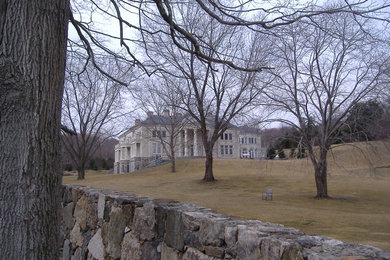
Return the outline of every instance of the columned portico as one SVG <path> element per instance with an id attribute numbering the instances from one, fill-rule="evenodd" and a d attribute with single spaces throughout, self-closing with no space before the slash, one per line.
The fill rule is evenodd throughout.
<path id="1" fill-rule="evenodd" d="M 198 146 L 197 133 L 197 129 L 195 129 L 197 128 L 193 129 L 194 133 L 194 156 L 198 156 L 199 155 L 198 152 Z"/>
<path id="2" fill-rule="evenodd" d="M 181 130 L 179 136 L 179 156 L 183 157 L 184 155 L 184 153 L 183 148 L 184 150 L 183 143 L 184 143 L 183 130 Z"/>
<path id="3" fill-rule="evenodd" d="M 184 156 L 188 156 L 188 130 L 190 129 L 185 129 L 184 132 Z"/>

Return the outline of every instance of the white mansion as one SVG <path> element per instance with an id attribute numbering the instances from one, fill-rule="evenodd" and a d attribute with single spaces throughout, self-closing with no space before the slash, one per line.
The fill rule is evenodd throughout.
<path id="1" fill-rule="evenodd" d="M 166 131 L 169 120 L 169 111 L 165 111 L 163 116 L 154 115 L 150 111 L 145 121 L 135 120 L 135 125 L 122 134 L 119 138 L 119 143 L 115 147 L 115 156 L 114 173 L 126 173 L 141 169 L 149 165 L 157 158 L 164 160 L 169 159 L 163 148 L 160 137 L 164 138 L 168 138 L 168 131 Z M 247 127 L 239 127 L 231 125 L 220 137 L 214 146 L 213 155 L 214 158 L 244 158 L 257 159 L 266 157 L 266 149 L 262 147 L 261 136 L 258 129 Z M 200 132 L 197 125 L 193 123 L 187 123 L 182 129 L 178 137 L 175 148 L 176 158 L 191 157 L 203 157 L 205 155 Z M 212 120 L 208 118 L 208 127 L 212 129 Z"/>

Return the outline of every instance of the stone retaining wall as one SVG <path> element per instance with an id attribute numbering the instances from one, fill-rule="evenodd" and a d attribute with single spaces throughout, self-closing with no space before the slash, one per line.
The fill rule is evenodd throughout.
<path id="1" fill-rule="evenodd" d="M 64 260 L 75 259 L 111 259 L 152 260 L 156 259 L 169 260 L 180 260 L 243 259 L 247 260 L 256 259 L 292 259 L 325 260 L 342 259 L 346 260 L 375 259 L 390 259 L 390 252 L 381 250 L 370 246 L 346 243 L 325 237 L 307 235 L 297 230 L 279 225 L 253 220 L 245 220 L 220 214 L 203 207 L 167 200 L 162 200 L 145 197 L 139 197 L 125 193 L 75 186 L 64 186 L 63 193 L 62 223 L 61 228 L 63 239 L 62 255 Z"/>

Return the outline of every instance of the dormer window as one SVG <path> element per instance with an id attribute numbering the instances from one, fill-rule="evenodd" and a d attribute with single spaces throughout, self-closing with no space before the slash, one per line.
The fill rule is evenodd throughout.
<path id="1" fill-rule="evenodd" d="M 232 140 L 232 133 L 222 133 L 221 136 L 221 140 Z"/>
<path id="2" fill-rule="evenodd" d="M 165 138 L 166 136 L 166 131 L 163 131 L 156 130 L 152 131 L 152 137 L 161 137 Z"/>

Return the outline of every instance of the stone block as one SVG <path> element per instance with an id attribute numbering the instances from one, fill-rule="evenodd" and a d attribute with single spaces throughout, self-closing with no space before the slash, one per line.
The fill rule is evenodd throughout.
<path id="1" fill-rule="evenodd" d="M 166 225 L 166 229 L 165 242 L 168 246 L 182 252 L 184 247 L 184 234 L 183 225 L 180 212 L 176 210 L 169 210 L 167 213 Z"/>
<path id="2" fill-rule="evenodd" d="M 147 241 L 142 243 L 141 246 L 141 255 L 140 259 L 143 260 L 159 260 L 161 259 L 161 255 L 159 251 L 157 250 L 160 243 L 158 240 L 153 240 L 155 241 Z"/>
<path id="3" fill-rule="evenodd" d="M 185 229 L 192 231 L 198 231 L 200 228 L 201 222 L 202 220 L 206 220 L 208 218 L 206 213 L 200 212 L 185 212 L 182 214 L 182 218 L 183 224 Z"/>
<path id="4" fill-rule="evenodd" d="M 260 248 L 261 256 L 260 260 L 266 260 L 268 259 L 273 260 L 280 259 L 282 255 L 284 247 L 282 242 L 276 239 L 270 238 L 265 238 L 261 240 Z"/>
<path id="5" fill-rule="evenodd" d="M 76 249 L 72 257 L 71 256 L 71 260 L 83 260 L 83 255 L 82 250 L 80 247 Z"/>
<path id="6" fill-rule="evenodd" d="M 214 260 L 214 258 L 206 255 L 201 252 L 200 251 L 193 248 L 187 248 L 187 249 L 184 254 L 182 260 Z"/>
<path id="7" fill-rule="evenodd" d="M 167 213 L 167 209 L 163 207 L 159 206 L 158 205 L 155 209 L 156 215 L 155 214 L 156 222 L 156 232 L 157 238 L 163 238 L 163 237 L 165 233 L 166 225 Z"/>
<path id="8" fill-rule="evenodd" d="M 224 232 L 224 239 L 226 244 L 228 248 L 235 247 L 237 241 L 237 237 L 238 229 L 236 226 L 226 226 Z"/>
<path id="9" fill-rule="evenodd" d="M 125 234 L 121 247 L 121 260 L 140 260 L 140 255 L 141 253 L 140 248 L 141 246 L 139 241 L 133 232 L 128 232 L 130 233 Z"/>
<path id="10" fill-rule="evenodd" d="M 121 255 L 121 245 L 124 232 L 126 225 L 126 220 L 124 216 L 121 208 L 117 207 L 112 207 L 112 209 L 110 215 L 110 220 L 107 227 L 107 253 L 113 258 L 119 258 Z"/>
<path id="11" fill-rule="evenodd" d="M 340 258 L 335 256 L 333 256 L 330 254 L 322 253 L 324 254 L 316 253 L 312 253 L 307 256 L 307 260 L 340 260 Z"/>
<path id="12" fill-rule="evenodd" d="M 184 244 L 187 246 L 199 249 L 199 251 L 202 247 L 201 243 L 200 242 L 199 236 L 199 232 L 195 232 L 188 230 L 184 230 Z"/>
<path id="13" fill-rule="evenodd" d="M 63 220 L 64 222 L 66 227 L 70 230 L 72 229 L 74 224 L 73 213 L 74 204 L 73 202 L 69 202 L 64 208 L 63 206 L 62 213 Z"/>
<path id="14" fill-rule="evenodd" d="M 103 194 L 99 194 L 98 201 L 98 217 L 99 219 L 103 219 L 104 218 L 105 202 L 105 195 Z"/>
<path id="15" fill-rule="evenodd" d="M 150 203 L 147 203 L 142 207 L 135 208 L 134 214 L 133 225 L 132 229 L 142 242 L 143 241 L 152 240 L 155 236 L 155 222 L 156 224 L 155 215 L 154 204 Z"/>
<path id="16" fill-rule="evenodd" d="M 76 186 L 71 189 L 71 193 L 73 202 L 77 202 L 85 193 L 81 186 Z"/>
<path id="17" fill-rule="evenodd" d="M 219 258 L 223 258 L 225 253 L 223 247 L 219 247 L 205 246 L 203 249 L 204 252 L 209 256 Z"/>
<path id="18" fill-rule="evenodd" d="M 108 223 L 110 220 L 110 215 L 112 206 L 112 202 L 106 200 L 104 210 L 103 216 L 103 220 Z"/>
<path id="19" fill-rule="evenodd" d="M 239 227 L 238 229 L 237 246 L 237 254 L 236 258 L 237 260 L 256 259 L 260 259 L 261 255 L 260 246 L 261 238 L 261 234 L 259 231 L 248 229 L 250 228 L 243 226 L 245 227 Z"/>
<path id="20" fill-rule="evenodd" d="M 87 230 L 82 233 L 83 239 L 83 243 L 82 248 L 83 252 L 86 252 L 87 250 L 88 244 L 92 236 L 92 234 L 91 230 Z"/>
<path id="21" fill-rule="evenodd" d="M 62 260 L 70 260 L 71 258 L 71 249 L 70 242 L 67 238 L 65 241 L 64 239 L 62 254 Z"/>
<path id="22" fill-rule="evenodd" d="M 133 204 L 126 204 L 122 206 L 123 214 L 124 215 L 126 220 L 126 224 L 128 227 L 132 227 L 133 223 L 135 207 Z"/>
<path id="23" fill-rule="evenodd" d="M 83 236 L 80 230 L 80 227 L 78 223 L 76 223 L 73 228 L 70 234 L 70 242 L 72 243 L 73 247 L 77 247 L 75 246 L 81 247 L 83 244 Z"/>
<path id="24" fill-rule="evenodd" d="M 212 219 L 211 219 L 203 221 L 200 227 L 199 232 L 199 238 L 202 245 L 207 246 L 222 246 L 224 243 L 224 225 L 225 225 L 223 221 L 216 221 Z"/>
<path id="25" fill-rule="evenodd" d="M 182 258 L 182 254 L 173 248 L 169 247 L 164 243 L 162 245 L 161 260 L 181 260 Z"/>
<path id="26" fill-rule="evenodd" d="M 367 260 L 369 259 L 363 256 L 351 255 L 349 256 L 340 256 L 340 259 L 343 260 Z"/>
<path id="27" fill-rule="evenodd" d="M 93 257 L 98 260 L 103 260 L 104 258 L 104 249 L 103 240 L 101 234 L 101 229 L 98 229 L 94 236 L 93 236 L 89 242 L 88 246 L 88 250 Z"/>
<path id="28" fill-rule="evenodd" d="M 92 229 L 93 229 L 97 227 L 98 220 L 98 216 L 97 203 L 89 203 L 87 209 L 87 220 L 86 218 L 87 226 Z"/>
<path id="29" fill-rule="evenodd" d="M 106 248 L 108 244 L 108 223 L 104 222 L 101 226 L 102 235 L 103 243 L 105 246 Z"/>
<path id="30" fill-rule="evenodd" d="M 86 224 L 87 214 L 88 202 L 88 198 L 84 195 L 80 197 L 80 198 L 77 202 L 74 211 L 74 216 L 76 223 L 79 223 L 80 227 L 84 230 L 86 230 L 87 226 Z"/>
<path id="31" fill-rule="evenodd" d="M 298 244 L 289 244 L 285 249 L 282 255 L 282 260 L 288 260 L 292 259 L 297 260 L 304 260 L 302 247 Z"/>

